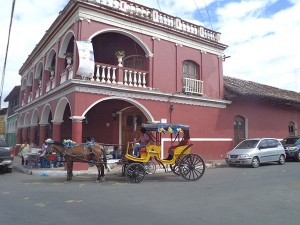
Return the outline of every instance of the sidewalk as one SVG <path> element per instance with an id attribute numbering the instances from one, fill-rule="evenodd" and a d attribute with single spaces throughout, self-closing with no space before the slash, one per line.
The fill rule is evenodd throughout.
<path id="1" fill-rule="evenodd" d="M 24 173 L 32 175 L 47 176 L 66 176 L 66 171 L 64 167 L 50 168 L 40 168 L 42 167 L 34 168 L 28 168 L 25 166 L 21 165 L 21 158 L 15 155 L 14 160 L 14 169 L 16 169 Z M 94 166 L 92 167 L 88 167 L 88 170 L 78 171 L 73 171 L 73 176 L 95 175 L 99 174 L 98 173 L 97 168 L 98 167 Z M 107 174 L 121 174 L 122 172 L 122 165 L 118 164 L 115 164 L 116 160 L 112 161 L 108 160 L 108 165 L 113 169 L 109 172 L 104 172 Z M 224 160 L 217 160 L 215 161 L 207 161 L 205 162 L 206 166 L 206 168 L 214 168 L 227 167 L 227 165 Z M 162 173 L 165 171 L 161 168 L 157 168 L 155 173 Z"/>

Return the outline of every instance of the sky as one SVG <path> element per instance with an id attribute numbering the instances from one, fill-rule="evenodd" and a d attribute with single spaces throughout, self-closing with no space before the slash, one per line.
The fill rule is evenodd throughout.
<path id="1" fill-rule="evenodd" d="M 224 75 L 269 85 L 283 89 L 300 92 L 300 0 L 130 0 L 133 2 L 157 9 L 166 13 L 197 24 L 221 33 L 221 42 L 229 46 L 224 53 L 227 57 L 224 63 Z M 68 0 L 16 0 L 9 48 L 6 66 L 2 96 L 2 102 L 15 85 L 20 85 L 21 76 L 17 73 L 21 67 L 55 19 L 68 2 Z M 1 80 L 4 73 L 4 63 L 12 5 L 13 0 L 0 0 L 0 60 Z M 1 107 L 5 107 L 8 103 L 2 103 Z"/>

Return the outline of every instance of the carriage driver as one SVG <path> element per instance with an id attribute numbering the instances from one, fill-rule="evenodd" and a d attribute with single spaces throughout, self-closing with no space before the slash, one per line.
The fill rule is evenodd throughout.
<path id="1" fill-rule="evenodd" d="M 150 143 L 150 138 L 146 131 L 146 130 L 143 126 L 140 130 L 141 134 L 140 138 L 138 139 L 137 144 L 134 145 L 134 152 L 133 150 L 134 156 L 137 156 L 141 148 L 143 148 Z"/>

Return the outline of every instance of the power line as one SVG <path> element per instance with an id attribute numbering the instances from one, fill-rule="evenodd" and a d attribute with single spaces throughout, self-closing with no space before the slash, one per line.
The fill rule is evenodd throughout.
<path id="1" fill-rule="evenodd" d="M 9 29 L 7 45 L 6 50 L 4 64 L 3 68 L 1 84 L 0 91 L 0 110 L 1 108 L 2 96 L 4 83 L 6 67 L 8 51 L 9 48 L 10 36 L 12 24 L 14 11 L 15 5 L 15 0 L 13 0 L 12 4 L 12 8 L 11 13 Z"/>

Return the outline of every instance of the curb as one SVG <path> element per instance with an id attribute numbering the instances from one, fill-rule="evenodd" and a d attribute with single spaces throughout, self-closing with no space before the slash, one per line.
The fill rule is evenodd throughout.
<path id="1" fill-rule="evenodd" d="M 14 167 L 13 168 L 19 171 L 29 175 L 49 176 L 54 176 L 59 177 L 66 176 L 67 172 L 63 170 L 54 170 L 56 171 L 50 170 L 38 170 L 27 168 L 17 163 L 14 163 Z M 205 163 L 206 167 L 206 169 L 219 168 L 228 167 L 228 166 L 225 162 L 221 161 L 209 161 Z M 97 175 L 98 173 L 96 170 L 94 171 L 73 171 L 73 176 L 80 176 L 93 175 Z M 116 168 L 106 174 L 117 174 L 121 173 L 121 168 Z M 165 173 L 164 169 L 160 168 L 156 170 L 156 173 Z"/>

